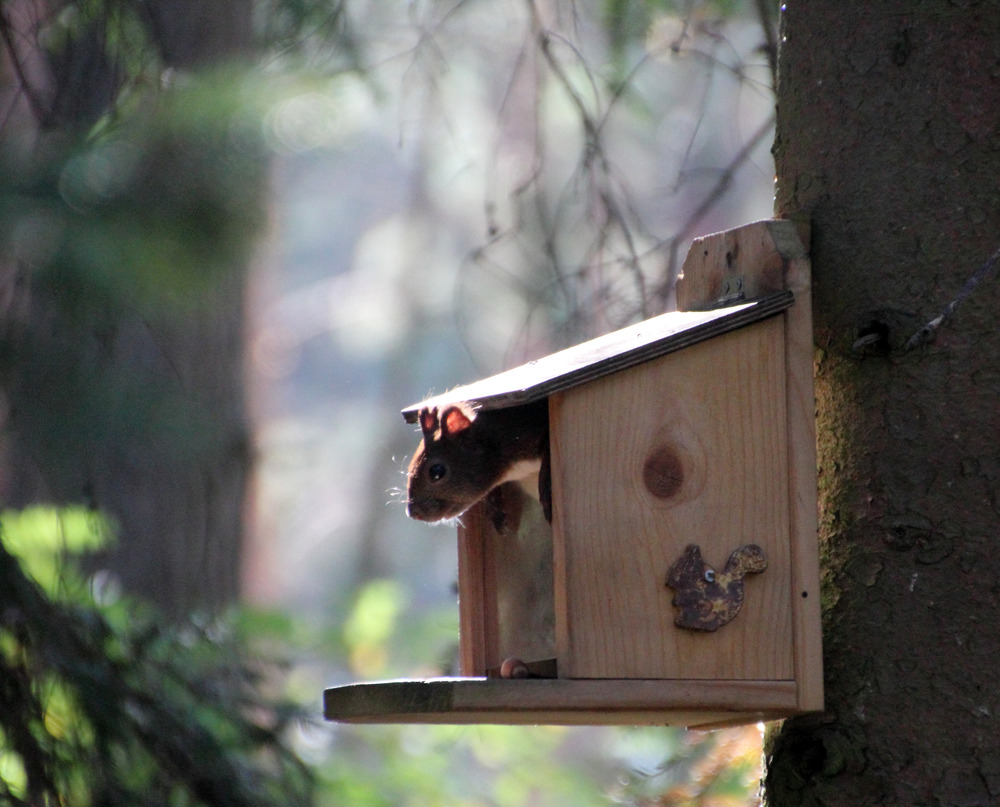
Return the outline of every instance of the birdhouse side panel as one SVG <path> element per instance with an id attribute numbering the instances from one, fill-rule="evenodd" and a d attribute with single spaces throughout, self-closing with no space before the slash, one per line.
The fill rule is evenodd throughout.
<path id="1" fill-rule="evenodd" d="M 756 680 L 791 680 L 793 676 L 783 318 L 775 317 L 555 396 L 550 406 L 555 522 L 556 633 L 560 677 Z M 732 621 L 712 631 L 682 629 L 675 625 L 674 591 L 665 585 L 667 570 L 694 544 L 716 575 L 724 575 L 733 550 L 752 544 L 762 548 L 767 570 L 745 578 L 742 609 Z"/>
<path id="2" fill-rule="evenodd" d="M 538 500 L 525 490 L 537 489 L 537 475 L 522 483 L 512 482 L 504 484 L 463 516 L 458 532 L 460 641 L 462 675 L 497 674 L 504 659 L 514 656 L 528 664 L 551 663 L 555 658 L 552 553 L 552 532 Z"/>

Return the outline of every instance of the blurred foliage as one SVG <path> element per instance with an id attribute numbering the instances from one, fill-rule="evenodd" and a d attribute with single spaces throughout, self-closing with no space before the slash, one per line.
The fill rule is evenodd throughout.
<path id="1" fill-rule="evenodd" d="M 646 46 L 656 20 L 669 16 L 684 20 L 676 37 L 667 44 L 674 54 L 691 45 L 689 41 L 693 36 L 693 29 L 698 20 L 725 19 L 738 15 L 762 14 L 768 0 L 603 0 L 601 19 L 603 30 L 608 39 L 611 72 L 614 83 L 619 84 L 628 78 L 628 57 L 630 48 Z M 773 23 L 770 19 L 761 19 L 760 24 L 765 28 Z"/>
<path id="2" fill-rule="evenodd" d="M 149 607 L 112 596 L 99 603 L 74 568 L 76 554 L 107 541 L 112 528 L 97 515 L 78 509 L 58 510 L 35 508 L 21 512 L 5 512 L 0 520 L 3 541 L 0 545 L 0 802 L 18 805 L 304 805 L 312 802 L 313 777 L 287 744 L 287 730 L 304 716 L 290 701 L 261 695 L 262 686 L 277 670 L 259 660 L 251 661 L 248 649 L 221 620 L 202 624 L 195 620 L 165 629 Z"/>
<path id="3" fill-rule="evenodd" d="M 256 0 L 255 19 L 259 46 L 265 52 L 284 61 L 284 67 L 308 71 L 336 72 L 347 70 L 363 74 L 361 37 L 353 28 L 348 11 L 348 0 Z"/>
<path id="4" fill-rule="evenodd" d="M 298 94 L 309 80 L 301 60 L 305 54 L 330 54 L 331 60 L 312 65 L 314 75 L 328 76 L 358 67 L 358 44 L 349 31 L 343 2 L 320 0 L 258 0 L 254 23 L 259 57 L 254 64 L 236 62 L 196 73 L 169 71 L 157 55 L 144 5 L 120 0 L 77 0 L 65 3 L 31 32 L 53 72 L 54 92 L 84 94 L 63 69 L 81 72 L 80 80 L 104 81 L 105 92 L 90 91 L 95 107 L 91 114 L 60 115 L 45 106 L 59 107 L 59 99 L 48 101 L 42 88 L 20 83 L 38 120 L 43 137 L 22 142 L 18 127 L 0 127 L 0 246 L 4 258 L 33 271 L 33 282 L 52 294 L 74 317 L 99 314 L 110 323 L 126 311 L 144 316 L 174 306 L 195 306 L 230 273 L 243 272 L 265 222 L 265 190 L 271 153 L 262 121 L 279 99 Z M 1 17 L 6 34 L 15 35 L 6 17 Z"/>
<path id="5" fill-rule="evenodd" d="M 760 732 L 756 726 L 712 732 L 690 732 L 673 727 L 617 728 L 398 725 L 372 726 L 333 725 L 306 738 L 299 750 L 316 765 L 320 803 L 388 807 L 396 805 L 467 805 L 471 807 L 519 807 L 539 804 L 548 807 L 620 804 L 650 807 L 657 805 L 735 807 L 754 803 L 760 771 Z M 456 637 L 457 631 L 442 614 L 423 618 L 424 627 L 415 624 L 408 608 L 409 594 L 397 581 L 378 580 L 362 587 L 334 636 L 313 637 L 318 644 L 342 641 L 350 668 L 343 672 L 345 680 L 368 680 L 391 677 L 441 674 L 441 670 L 407 668 L 407 658 L 432 656 L 444 648 L 442 637 Z M 330 682 L 307 675 L 292 682 L 305 698 Z M 405 649 L 417 634 L 425 644 L 422 655 L 415 647 Z M 300 647 L 311 642 L 299 632 Z"/>
<path id="6" fill-rule="evenodd" d="M 398 580 L 371 580 L 359 589 L 342 624 L 336 626 L 335 647 L 341 650 L 354 677 L 359 680 L 401 676 L 450 674 L 455 672 L 457 652 L 458 616 L 455 607 L 445 607 L 413 609 L 411 593 Z M 424 659 L 415 666 L 414 659 Z"/>
<path id="7" fill-rule="evenodd" d="M 749 804 L 756 804 L 761 772 L 761 733 L 757 725 L 708 733 L 677 731 L 668 736 L 671 742 L 665 754 L 660 747 L 647 748 L 646 753 L 658 760 L 652 768 L 636 768 L 623 782 L 616 800 L 642 807 L 744 807 Z M 636 730 L 622 737 L 627 744 L 649 742 Z"/>
<path id="8" fill-rule="evenodd" d="M 348 804 L 358 807 L 449 804 L 482 807 L 634 805 L 738 805 L 750 802 L 759 772 L 759 736 L 755 728 L 693 734 L 679 729 L 571 729 L 562 727 L 448 726 L 322 726 L 311 723 L 295 701 L 314 702 L 327 674 L 304 663 L 297 672 L 250 659 L 249 653 L 323 655 L 338 645 L 347 653 L 352 678 L 400 673 L 417 650 L 409 645 L 436 641 L 441 653 L 456 632 L 444 614 L 413 619 L 407 591 L 394 581 L 374 581 L 362 589 L 340 625 L 309 627 L 305 619 L 274 612 L 244 611 L 206 623 L 193 620 L 165 629 L 150 609 L 78 575 L 76 556 L 111 539 L 113 527 L 99 515 L 81 508 L 33 508 L 0 516 L 0 804 L 207 805 Z M 287 678 L 287 696 L 264 696 L 283 678 Z"/>
<path id="9" fill-rule="evenodd" d="M 741 0 L 711 0 L 707 2 L 694 0 L 603 0 L 602 19 L 604 29 L 608 37 L 614 57 L 620 59 L 626 48 L 635 44 L 642 45 L 654 21 L 661 16 L 689 17 L 696 8 L 704 15 L 730 16 L 743 4 Z"/>
<path id="10" fill-rule="evenodd" d="M 162 90 L 165 70 L 170 67 L 163 59 L 158 3 L 137 3 L 130 0 L 64 0 L 53 13 L 40 14 L 37 30 L 30 32 L 52 72 L 53 88 L 22 87 L 41 125 L 48 127 L 71 125 L 84 130 L 92 125 L 107 126 L 134 114 L 149 93 Z M 253 25 L 251 62 L 279 72 L 308 71 L 329 74 L 344 71 L 362 72 L 362 38 L 352 29 L 346 0 L 251 0 Z M 0 16 L 8 42 L 27 33 L 23 31 L 15 33 L 10 21 L 19 15 Z M 48 98 L 55 87 L 56 97 Z"/>
<path id="11" fill-rule="evenodd" d="M 172 91 L 136 101 L 131 115 L 112 126 L 103 124 L 83 136 L 56 139 L 31 153 L 5 148 L 0 159 L 0 239 L 9 258 L 36 271 L 37 282 L 57 293 L 68 311 L 107 311 L 108 320 L 126 308 L 145 314 L 168 305 L 196 305 L 200 295 L 222 276 L 243 267 L 263 221 L 263 182 L 266 177 L 266 153 L 259 127 L 261 83 L 259 75 L 226 73 L 184 82 Z"/>
<path id="12" fill-rule="evenodd" d="M 264 219 L 264 193 L 268 168 L 260 121 L 266 99 L 259 73 L 216 74 L 182 82 L 172 90 L 132 101 L 132 113 L 110 124 L 106 119 L 87 132 L 63 132 L 30 149 L 17 147 L 15 132 L 0 149 L 0 261 L 7 271 L 0 335 L 0 378 L 20 440 L 30 449 L 52 495 L 72 500 L 80 495 L 86 458 L 144 446 L 187 463 L 229 450 L 233 430 L 218 425 L 222 409 L 204 384 L 191 391 L 197 377 L 187 376 L 171 354 L 172 334 L 198 331 L 198 318 L 210 319 L 226 300 L 240 299 L 245 272 Z"/>
<path id="13" fill-rule="evenodd" d="M 103 515 L 79 506 L 59 508 L 36 506 L 21 510 L 0 511 L 0 536 L 8 552 L 18 559 L 25 574 L 37 583 L 48 596 L 69 599 L 85 596 L 83 577 L 66 568 L 66 556 L 73 557 L 102 548 L 112 540 L 113 527 Z M 67 591 L 67 587 L 74 587 L 73 591 Z"/>

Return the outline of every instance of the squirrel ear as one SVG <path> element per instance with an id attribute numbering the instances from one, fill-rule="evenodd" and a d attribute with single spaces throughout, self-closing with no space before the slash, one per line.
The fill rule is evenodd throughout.
<path id="1" fill-rule="evenodd" d="M 460 407 L 452 406 L 444 410 L 441 417 L 442 433 L 450 435 L 459 432 L 469 427 L 472 421 Z"/>
<path id="2" fill-rule="evenodd" d="M 437 428 L 438 422 L 438 415 L 436 407 L 422 408 L 419 413 L 419 420 L 422 431 L 425 437 L 433 435 Z"/>

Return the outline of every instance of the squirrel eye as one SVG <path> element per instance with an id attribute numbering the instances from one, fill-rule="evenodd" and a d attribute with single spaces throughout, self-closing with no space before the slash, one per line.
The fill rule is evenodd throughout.
<path id="1" fill-rule="evenodd" d="M 428 476 L 431 481 L 434 482 L 441 480 L 447 473 L 447 469 L 445 465 L 441 463 L 435 463 L 428 468 Z"/>

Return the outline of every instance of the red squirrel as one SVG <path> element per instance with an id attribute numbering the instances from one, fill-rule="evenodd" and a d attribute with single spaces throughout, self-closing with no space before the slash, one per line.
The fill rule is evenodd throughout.
<path id="1" fill-rule="evenodd" d="M 408 472 L 407 513 L 411 518 L 431 522 L 457 518 L 502 483 L 524 478 L 537 471 L 539 475 L 539 496 L 546 519 L 551 521 L 551 487 L 549 463 L 547 400 L 505 409 L 479 410 L 466 403 L 420 409 L 417 417 L 424 437 L 410 462 Z"/>

